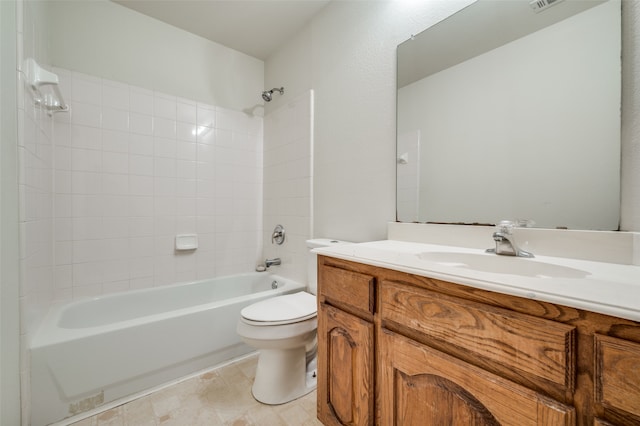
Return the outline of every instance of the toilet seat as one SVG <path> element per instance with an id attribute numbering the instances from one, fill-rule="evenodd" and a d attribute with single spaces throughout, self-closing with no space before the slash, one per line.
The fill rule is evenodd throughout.
<path id="1" fill-rule="evenodd" d="M 268 326 L 288 324 L 305 321 L 317 317 L 317 302 L 315 296 L 304 291 L 271 298 L 253 304 L 241 310 L 242 321 L 248 324 L 259 326 Z"/>

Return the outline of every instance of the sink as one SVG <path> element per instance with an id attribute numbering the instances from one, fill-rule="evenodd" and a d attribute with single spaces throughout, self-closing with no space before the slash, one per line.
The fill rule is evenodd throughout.
<path id="1" fill-rule="evenodd" d="M 589 272 L 574 268 L 540 261 L 533 259 L 482 253 L 438 252 L 424 252 L 417 255 L 420 260 L 427 262 L 435 263 L 439 265 L 499 274 L 506 274 L 542 278 L 583 278 L 589 275 Z"/>

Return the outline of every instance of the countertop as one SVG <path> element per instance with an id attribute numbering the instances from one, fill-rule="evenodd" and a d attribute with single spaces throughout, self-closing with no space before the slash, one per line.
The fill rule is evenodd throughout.
<path id="1" fill-rule="evenodd" d="M 534 259 L 518 258 L 488 254 L 479 249 L 391 240 L 338 245 L 313 250 L 318 254 L 461 284 L 481 289 L 568 306 L 640 322 L 640 266 L 537 255 Z M 479 261 L 472 265 L 465 262 L 467 258 Z M 537 273 L 539 265 L 541 273 Z"/>

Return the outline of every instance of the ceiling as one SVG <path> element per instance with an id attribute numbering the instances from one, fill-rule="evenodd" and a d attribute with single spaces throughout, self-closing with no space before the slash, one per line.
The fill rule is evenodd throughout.
<path id="1" fill-rule="evenodd" d="M 330 0 L 111 0 L 119 4 L 161 21 L 265 61 L 280 46 L 302 29 Z"/>

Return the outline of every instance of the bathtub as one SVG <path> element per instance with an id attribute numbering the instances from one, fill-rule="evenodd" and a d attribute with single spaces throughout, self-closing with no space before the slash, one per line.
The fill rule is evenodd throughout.
<path id="1" fill-rule="evenodd" d="M 304 285 L 265 272 L 246 274 L 111 295 L 52 307 L 31 342 L 31 424 L 35 426 L 46 425 L 213 366 L 253 351 L 236 335 L 236 325 L 242 308 L 260 300 L 278 295 L 304 290 Z M 273 281 L 277 281 L 277 288 L 272 288 Z"/>

